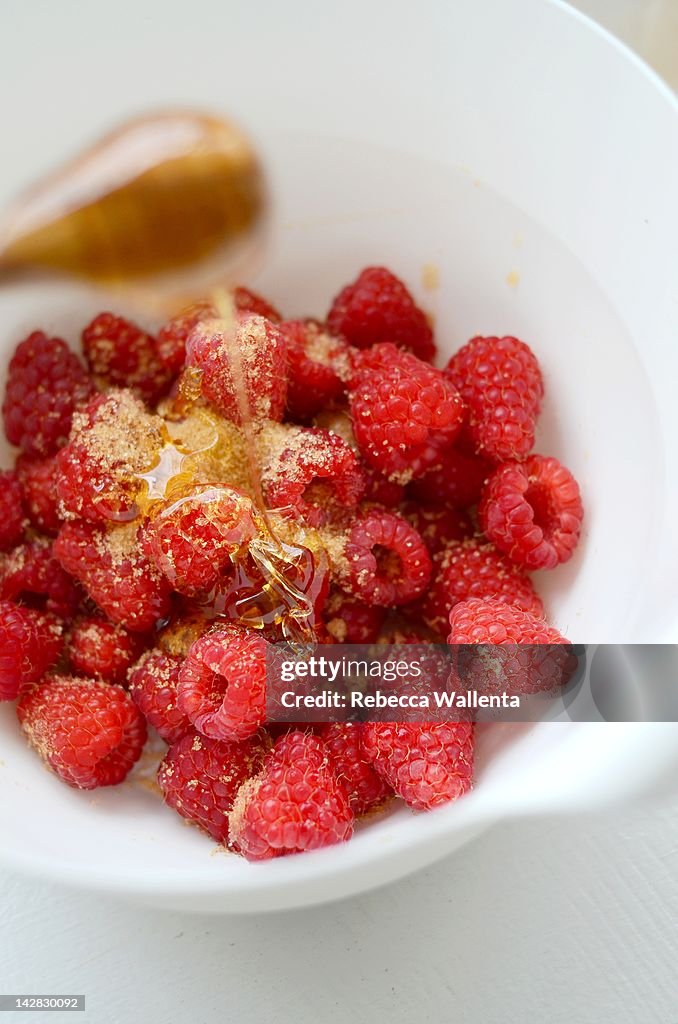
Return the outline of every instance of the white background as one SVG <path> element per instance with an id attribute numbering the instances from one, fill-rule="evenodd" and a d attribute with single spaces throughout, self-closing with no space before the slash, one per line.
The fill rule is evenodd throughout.
<path id="1" fill-rule="evenodd" d="M 3 919 L 0 953 L 0 992 L 86 993 L 88 1013 L 75 1018 L 60 1013 L 8 1015 L 7 1021 L 163 1022 L 327 1022 L 451 1022 L 475 1024 L 678 1024 L 678 795 L 671 803 L 626 809 L 592 819 L 549 819 L 498 826 L 438 866 L 391 887 L 337 905 L 266 917 L 214 918 L 159 912 L 107 901 L 5 874 L 0 875 L 0 903 Z M 579 0 L 577 6 L 596 15 L 635 46 L 671 80 L 678 83 L 678 0 Z"/>
<path id="2" fill-rule="evenodd" d="M 433 869 L 368 895 L 311 910 L 265 916 L 218 918 L 138 909 L 18 879 L 0 878 L 3 917 L 2 990 L 86 993 L 87 1014 L 7 1014 L 7 1020 L 21 1021 L 172 1024 L 181 1022 L 333 1024 L 337 1022 L 415 1024 L 678 1024 L 678 797 L 668 806 L 628 810 L 594 820 L 543 820 L 497 827 Z"/>

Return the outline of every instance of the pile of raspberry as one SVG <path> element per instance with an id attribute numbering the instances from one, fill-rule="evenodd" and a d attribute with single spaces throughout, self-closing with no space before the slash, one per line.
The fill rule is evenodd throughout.
<path id="1" fill-rule="evenodd" d="M 402 282 L 386 269 L 373 266 L 338 293 L 325 319 L 284 319 L 270 303 L 243 287 L 233 291 L 227 316 L 209 300 L 197 303 L 154 330 L 105 311 L 83 329 L 79 357 L 66 342 L 37 330 L 18 345 L 10 363 L 2 412 L 7 438 L 18 450 L 13 470 L 3 471 L 0 492 L 0 700 L 15 701 L 19 725 L 45 764 L 67 785 L 84 789 L 120 784 L 139 759 L 150 729 L 168 745 L 157 775 L 165 804 L 218 841 L 254 861 L 348 840 L 357 819 L 398 798 L 417 811 L 432 808 L 466 794 L 473 780 L 474 730 L 472 723 L 342 722 L 313 726 L 266 723 L 266 653 L 284 630 L 265 572 L 271 557 L 283 566 L 281 595 L 297 594 L 313 637 L 324 643 L 429 642 L 508 644 L 566 643 L 546 619 L 530 573 L 568 561 L 580 537 L 583 512 L 577 481 L 556 458 L 532 451 L 543 394 L 542 372 L 530 347 L 515 337 L 474 337 L 438 369 L 432 325 Z"/>

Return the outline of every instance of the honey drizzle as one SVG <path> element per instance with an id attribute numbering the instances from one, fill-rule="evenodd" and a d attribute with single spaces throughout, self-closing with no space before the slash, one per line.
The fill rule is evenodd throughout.
<path id="1" fill-rule="evenodd" d="M 248 491 L 255 505 L 258 534 L 248 545 L 247 557 L 233 556 L 234 576 L 200 605 L 207 617 L 228 615 L 245 626 L 262 631 L 277 625 L 286 641 L 297 644 L 307 644 L 315 639 L 313 624 L 315 613 L 311 575 L 327 573 L 327 559 L 321 545 L 314 545 L 314 550 L 289 539 L 283 540 L 273 520 L 284 521 L 287 510 L 268 510 L 263 499 L 261 469 L 241 354 L 235 339 L 236 318 L 231 296 L 221 288 L 212 297 L 222 323 L 240 421 L 239 428 L 224 424 L 209 410 L 195 405 L 200 397 L 199 374 L 185 371 L 176 400 L 166 412 L 167 420 L 163 429 L 163 443 L 152 466 L 135 475 L 141 486 L 131 518 L 161 514 L 160 505 L 172 500 L 173 508 L 192 501 L 196 481 L 211 483 L 217 493 L 221 477 L 224 487 L 238 486 L 241 482 L 231 480 L 227 471 L 205 472 L 201 481 L 200 457 L 213 455 L 218 468 L 221 454 L 237 441 L 242 444 Z M 201 424 L 212 428 L 209 436 L 197 447 L 179 435 L 188 415 L 194 415 Z"/>
<path id="2" fill-rule="evenodd" d="M 249 545 L 249 554 L 266 581 L 263 588 L 267 596 L 279 600 L 280 616 L 277 620 L 285 639 L 301 643 L 313 641 L 313 631 L 310 625 L 314 612 L 313 603 L 305 592 L 295 586 L 289 577 L 289 569 L 299 560 L 313 557 L 308 548 L 283 543 L 274 529 L 264 501 L 261 480 L 261 470 L 254 437 L 253 422 L 240 349 L 236 341 L 235 327 L 236 321 L 232 297 L 224 288 L 214 289 L 212 298 L 223 324 L 230 369 L 247 456 L 247 462 L 253 497 L 265 528 Z"/>

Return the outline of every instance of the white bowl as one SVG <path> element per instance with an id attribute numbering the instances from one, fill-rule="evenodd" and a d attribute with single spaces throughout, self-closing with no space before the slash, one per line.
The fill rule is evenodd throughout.
<path id="1" fill-rule="evenodd" d="M 29 33 L 32 57 L 10 47 L 2 58 L 16 88 L 4 121 L 6 137 L 18 140 L 3 161 L 2 199 L 112 122 L 145 106 L 181 100 L 230 110 L 252 128 L 259 140 L 278 196 L 273 244 L 264 272 L 253 283 L 290 314 L 323 314 L 335 290 L 366 264 L 385 263 L 408 281 L 424 306 L 434 313 L 441 352 L 448 353 L 474 333 L 515 333 L 533 345 L 545 370 L 547 394 L 537 450 L 558 455 L 580 479 L 587 511 L 585 537 L 573 562 L 538 581 L 555 623 L 576 641 L 641 643 L 678 640 L 677 552 L 678 448 L 675 227 L 678 222 L 678 107 L 672 94 L 629 52 L 566 6 L 547 0 L 443 0 L 421 4 L 348 2 L 319 8 L 296 0 L 265 7 L 213 3 L 145 5 L 149 20 L 139 19 L 130 0 L 104 29 L 91 10 L 47 9 L 42 34 Z M 150 792 L 131 783 L 92 795 L 71 792 L 43 769 L 14 728 L 12 707 L 1 708 L 0 801 L 4 809 L 0 854 L 9 863 L 81 886 L 129 894 L 163 905 L 213 911 L 278 909 L 331 899 L 388 881 L 434 860 L 499 818 L 513 814 L 583 808 L 645 790 L 670 768 L 678 745 L 675 725 L 544 724 L 527 730 L 497 726 L 480 737 L 478 787 L 466 800 L 424 816 L 399 810 L 369 822 L 347 846 L 258 865 L 215 852 L 211 842 L 164 809 Z M 2 342 L 7 355 L 25 330 L 41 326 L 77 339 L 78 329 L 103 301 L 79 290 L 53 287 L 9 290 L 0 295 Z M 423 267 L 435 266 L 440 287 L 426 291 Z M 51 120 L 44 121 L 45 83 L 49 84 Z M 41 124 L 34 138 L 24 126 Z"/>

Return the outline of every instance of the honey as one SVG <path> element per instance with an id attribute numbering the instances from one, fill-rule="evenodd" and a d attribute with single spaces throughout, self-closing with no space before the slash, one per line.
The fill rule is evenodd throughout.
<path id="1" fill-rule="evenodd" d="M 243 132 L 231 122 L 203 113 L 172 111 L 131 120 L 21 197 L 0 226 L 0 280 L 11 275 L 62 274 L 120 290 L 138 292 L 147 300 L 177 300 L 185 294 L 200 292 L 229 277 L 258 246 L 265 226 L 267 205 L 264 178 L 254 150 Z"/>

